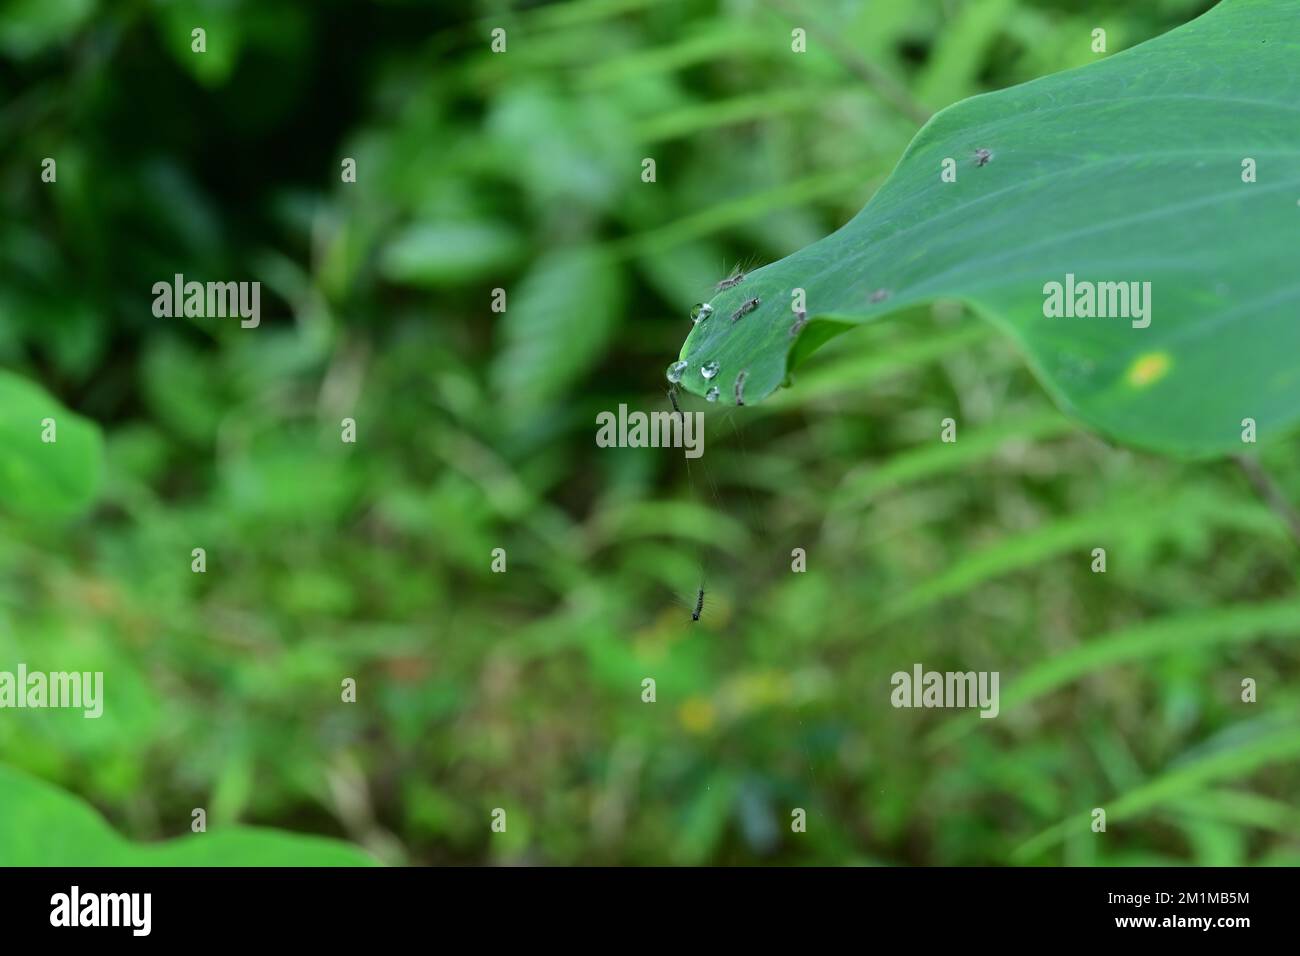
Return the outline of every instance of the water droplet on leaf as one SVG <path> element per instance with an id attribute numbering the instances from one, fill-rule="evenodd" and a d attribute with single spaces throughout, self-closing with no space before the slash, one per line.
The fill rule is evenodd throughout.
<path id="1" fill-rule="evenodd" d="M 690 317 L 693 323 L 697 324 L 710 316 L 713 311 L 712 306 L 706 303 L 701 303 L 694 306 L 690 313 Z"/>
<path id="2" fill-rule="evenodd" d="M 719 388 L 715 386 L 708 389 L 705 395 L 706 401 L 711 402 L 715 402 L 718 400 L 720 392 Z"/>
<path id="3" fill-rule="evenodd" d="M 719 364 L 715 361 L 711 361 L 702 366 L 700 371 L 703 377 L 707 380 L 713 379 L 719 372 Z"/>
<path id="4" fill-rule="evenodd" d="M 667 380 L 671 383 L 679 383 L 686 369 L 688 364 L 685 360 L 672 363 L 667 369 L 666 374 Z"/>

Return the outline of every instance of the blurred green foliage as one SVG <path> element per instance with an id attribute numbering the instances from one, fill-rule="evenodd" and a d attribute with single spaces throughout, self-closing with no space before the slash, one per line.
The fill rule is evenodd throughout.
<path id="1" fill-rule="evenodd" d="M 1298 863 L 1296 729 L 1296 545 L 1230 464 L 1181 465 L 1114 449 L 1062 423 L 1011 347 L 971 317 L 939 305 L 831 342 L 790 389 L 758 407 L 708 411 L 705 458 L 593 445 L 597 410 L 665 407 L 663 372 L 687 328 L 686 310 L 738 262 L 764 262 L 796 250 L 856 213 L 897 160 L 923 114 L 970 95 L 1089 61 L 1091 28 L 1105 26 L 1112 51 L 1165 31 L 1206 8 L 1201 0 L 814 3 L 591 0 L 540 6 L 242 2 L 9 2 L 0 5 L 0 362 L 103 429 L 106 461 L 96 505 L 73 519 L 7 507 L 0 514 L 0 666 L 105 671 L 106 711 L 97 722 L 66 711 L 0 712 L 0 760 L 90 800 L 123 836 L 140 843 L 187 834 L 192 807 L 206 807 L 213 836 L 239 822 L 349 839 L 387 863 Z M 999 669 L 1008 706 L 999 719 L 891 708 L 889 675 L 918 661 L 935 670 Z M 262 325 L 152 316 L 150 286 L 178 272 L 197 280 L 262 281 Z M 1300 498 L 1300 457 L 1274 445 L 1265 459 L 1293 498 Z M 952 414 L 963 422 L 957 456 L 934 457 L 937 421 Z M 1089 832 L 1091 807 L 1121 808 L 1104 837 Z M 703 621 L 688 616 L 701 577 L 709 590 Z M 809 29 L 809 53 L 790 54 L 791 27 Z M 1240 703 L 1241 677 L 1259 681 L 1259 704 Z M 206 27 L 208 54 L 189 52 L 191 26 Z M 357 419 L 357 445 L 339 442 L 341 418 Z M 489 52 L 490 30 L 507 29 L 508 53 Z M 1095 546 L 1109 551 L 1107 574 L 1088 571 Z M 808 810 L 808 833 L 789 832 L 793 807 Z M 508 809 L 508 832 L 490 833 L 492 808 Z M 357 704 L 339 702 L 345 676 L 358 679 Z M 807 549 L 808 573 L 790 573 L 793 547 Z M 58 159 L 58 183 L 39 181 L 45 156 Z M 508 549 L 508 573 L 490 573 L 495 547 Z M 343 157 L 357 159 L 357 183 L 339 181 Z M 491 312 L 492 289 L 507 289 L 508 312 Z M 657 703 L 640 702 L 645 676 L 657 679 Z M 640 181 L 645 156 L 657 159 L 657 183 Z M 206 574 L 189 570 L 194 547 L 208 553 Z"/>

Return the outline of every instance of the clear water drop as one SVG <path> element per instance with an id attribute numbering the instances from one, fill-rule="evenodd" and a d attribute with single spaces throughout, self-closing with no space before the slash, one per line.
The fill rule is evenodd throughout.
<path id="1" fill-rule="evenodd" d="M 679 383 L 688 365 L 687 361 L 683 360 L 673 363 L 666 369 L 666 377 L 669 382 L 674 384 Z"/>
<path id="2" fill-rule="evenodd" d="M 700 371 L 703 377 L 707 380 L 713 379 L 719 372 L 719 364 L 715 361 L 711 361 L 702 366 Z"/>
<path id="3" fill-rule="evenodd" d="M 711 402 L 715 402 L 719 399 L 720 392 L 719 388 L 715 386 L 708 389 L 705 395 L 706 401 Z"/>
<path id="4" fill-rule="evenodd" d="M 706 319 L 712 314 L 713 310 L 712 306 L 706 303 L 701 303 L 694 306 L 690 313 L 690 317 L 693 323 L 697 324 Z"/>

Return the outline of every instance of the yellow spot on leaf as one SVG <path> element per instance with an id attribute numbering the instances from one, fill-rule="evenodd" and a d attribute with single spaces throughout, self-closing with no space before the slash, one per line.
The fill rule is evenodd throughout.
<path id="1" fill-rule="evenodd" d="M 1126 379 L 1129 385 L 1136 388 L 1147 387 L 1165 376 L 1171 364 L 1171 357 L 1165 352 L 1154 352 L 1141 356 L 1134 361 L 1127 372 Z"/>

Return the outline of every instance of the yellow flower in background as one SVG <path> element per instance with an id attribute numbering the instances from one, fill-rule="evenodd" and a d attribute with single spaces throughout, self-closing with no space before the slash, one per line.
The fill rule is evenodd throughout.
<path id="1" fill-rule="evenodd" d="M 679 708 L 678 713 L 679 720 L 685 729 L 692 733 L 701 734 L 709 732 L 716 723 L 716 714 L 714 706 L 708 699 L 698 696 L 693 696 L 685 701 Z"/>

